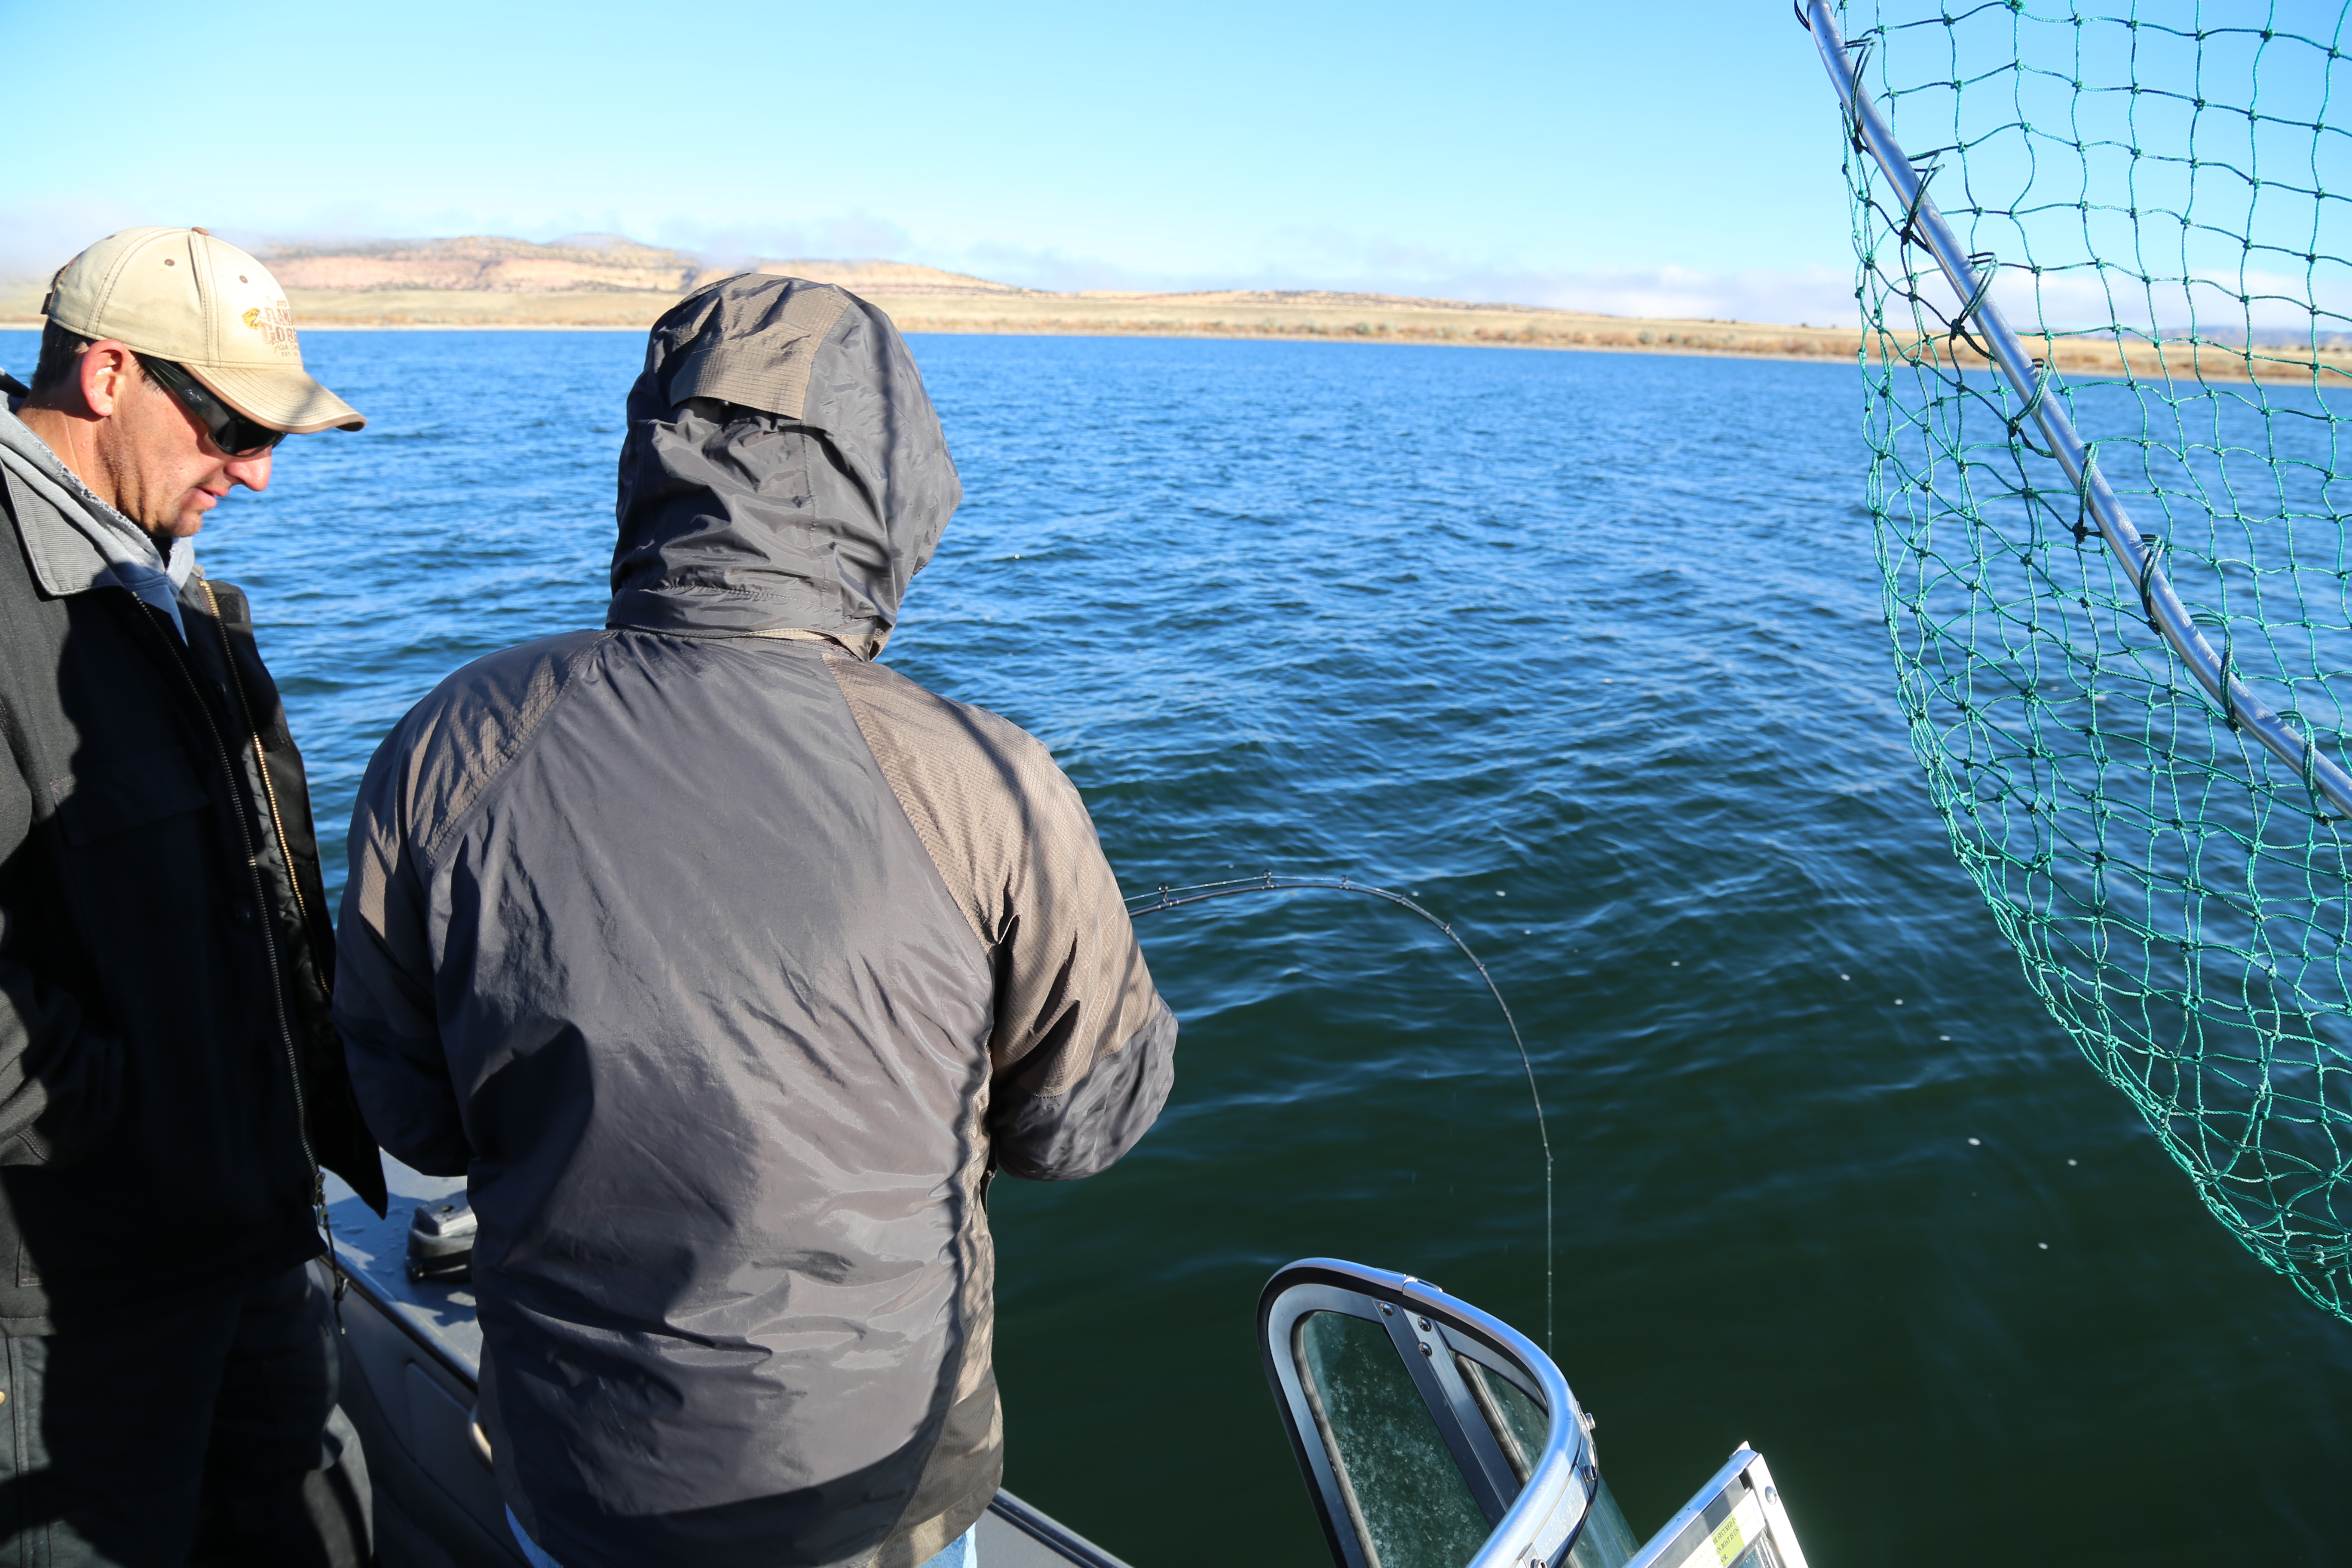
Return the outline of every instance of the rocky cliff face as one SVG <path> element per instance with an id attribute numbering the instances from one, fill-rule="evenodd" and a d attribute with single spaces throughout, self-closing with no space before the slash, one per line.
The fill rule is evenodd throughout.
<path id="1" fill-rule="evenodd" d="M 339 292 L 437 291 L 511 294 L 621 292 L 679 295 L 705 281 L 748 269 L 804 277 L 863 291 L 926 295 L 1022 294 L 1028 290 L 940 269 L 882 260 L 768 260 L 723 266 L 688 252 L 648 246 L 615 237 L 580 236 L 544 244 L 497 237 L 355 242 L 348 245 L 278 247 L 257 252 L 287 289 Z"/>
<path id="2" fill-rule="evenodd" d="M 595 236 L 542 245 L 493 236 L 414 241 L 369 241 L 342 246 L 308 246 L 267 248 L 257 253 L 287 289 L 369 291 L 419 289 L 528 293 L 586 290 L 684 292 L 703 270 L 701 259 L 690 254 Z"/>

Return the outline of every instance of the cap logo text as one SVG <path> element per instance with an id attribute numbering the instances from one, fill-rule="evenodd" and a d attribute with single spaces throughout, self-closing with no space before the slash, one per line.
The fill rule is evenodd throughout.
<path id="1" fill-rule="evenodd" d="M 283 352 L 292 352 L 298 340 L 287 300 L 280 300 L 270 304 L 248 309 L 242 313 L 242 321 L 250 329 L 259 332 L 270 346 Z"/>

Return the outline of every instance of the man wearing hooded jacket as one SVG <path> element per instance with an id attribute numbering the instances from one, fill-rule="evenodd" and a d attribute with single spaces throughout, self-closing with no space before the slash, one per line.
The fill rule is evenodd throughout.
<path id="1" fill-rule="evenodd" d="M 657 322 L 628 405 L 607 626 L 535 642 L 467 666 L 411 711 L 373 759 L 354 809 L 336 1012 L 368 1124 L 394 1153 L 426 1173 L 466 1175 L 479 1226 L 472 1267 L 486 1347 L 482 1412 L 503 1497 L 532 1561 L 572 1567 L 923 1564 L 967 1538 L 1002 1477 L 1002 1428 L 990 1360 L 992 1256 L 982 1197 L 992 1172 L 1063 1180 L 1104 1169 L 1149 1129 L 1171 1089 L 1176 1023 L 1154 991 L 1084 805 L 1041 744 L 995 715 L 941 699 L 874 662 L 961 493 L 939 425 L 905 345 L 885 314 L 835 287 L 749 274 L 692 294 Z"/>
<path id="2" fill-rule="evenodd" d="M 340 1362 L 329 1300 L 308 1261 L 323 1251 L 316 1214 L 320 1164 L 338 1172 L 383 1213 L 382 1167 L 359 1120 L 329 1014 L 331 944 L 303 773 L 242 593 L 194 569 L 192 537 L 233 487 L 265 489 L 280 436 L 361 424 L 358 414 L 305 373 L 280 290 L 254 258 L 197 229 L 140 228 L 100 240 L 62 268 L 47 300 L 40 362 L 0 423 L 0 731 L 10 764 L 0 767 L 0 1562 L 58 1568 L 360 1564 L 368 1560 L 368 1485 L 352 1429 L 334 1412 Z"/>

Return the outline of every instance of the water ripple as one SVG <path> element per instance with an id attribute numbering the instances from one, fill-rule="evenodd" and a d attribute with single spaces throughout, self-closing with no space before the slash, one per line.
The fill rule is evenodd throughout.
<path id="1" fill-rule="evenodd" d="M 1601 1421 L 1604 1462 L 1637 1525 L 1658 1523 L 1741 1437 L 1765 1447 L 1820 1562 L 1958 1564 L 2032 1542 L 2033 1557 L 2168 1561 L 2203 1542 L 2239 1560 L 2315 1561 L 2351 1458 L 2347 1338 L 2240 1251 L 2041 1012 L 1941 841 L 1895 713 L 1861 484 L 1856 375 L 1837 366 L 1357 345 L 944 337 L 916 341 L 970 498 L 909 600 L 890 662 L 1034 729 L 1079 783 L 1130 889 L 1259 871 L 1349 873 L 1415 891 L 1488 958 L 1536 1053 L 1560 1157 L 1560 1363 Z M 1139 1563 L 1308 1562 L 1320 1552 L 1249 1342 L 1256 1288 L 1277 1263 L 1323 1252 L 1415 1270 L 1528 1325 L 1541 1321 L 1538 1164 L 1517 1065 L 1472 976 L 1433 933 L 1369 901 L 1299 893 L 1160 914 L 1142 928 L 1161 984 L 1187 1021 L 1176 1098 L 1160 1129 L 1114 1173 L 1076 1186 L 996 1188 L 1011 1483 Z M 630 334 L 315 333 L 313 366 L 373 419 L 367 432 L 292 442 L 269 495 L 225 506 L 202 540 L 209 569 L 248 586 L 312 772 L 334 875 L 356 775 L 385 727 L 446 672 L 481 651 L 602 619 L 620 399 L 642 351 Z M 2150 1509 L 2146 1478 L 2172 1469 L 2189 1445 L 2199 1485 Z M 1928 1522 L 1948 1495 L 1969 1498 L 1965 1529 Z M 11 365 L 30 363 L 30 334 L 0 334 Z"/>

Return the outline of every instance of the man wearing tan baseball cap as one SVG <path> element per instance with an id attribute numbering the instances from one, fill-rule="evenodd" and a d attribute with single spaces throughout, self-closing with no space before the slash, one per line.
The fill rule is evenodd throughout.
<path id="1" fill-rule="evenodd" d="M 140 228 L 108 237 L 67 263 L 51 285 L 37 369 L 0 414 L 0 506 L 16 548 L 0 545 L 0 731 L 11 739 L 0 773 L 0 1562 L 152 1568 L 205 1563 L 353 1568 L 371 1560 L 370 1489 L 354 1430 L 336 1408 L 341 1366 L 318 1219 L 323 1167 L 384 1210 L 383 1167 L 356 1108 L 328 1001 L 333 952 L 303 769 L 241 591 L 196 569 L 191 539 L 235 487 L 265 489 L 281 437 L 363 421 L 305 371 L 282 291 L 257 260 L 200 229 Z"/>
<path id="2" fill-rule="evenodd" d="M 364 417 L 305 372 L 287 300 L 274 279 L 254 258 L 200 229 L 142 227 L 112 235 L 78 255 L 57 275 L 42 311 L 47 321 L 89 340 L 118 340 L 142 356 L 156 356 L 182 366 L 227 406 L 257 424 L 288 435 L 362 427 Z"/>

